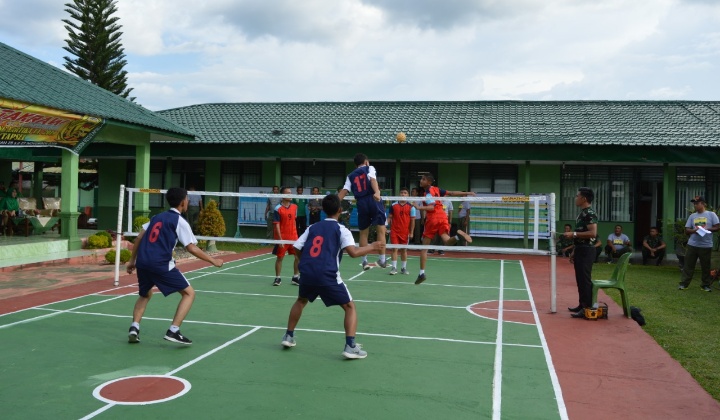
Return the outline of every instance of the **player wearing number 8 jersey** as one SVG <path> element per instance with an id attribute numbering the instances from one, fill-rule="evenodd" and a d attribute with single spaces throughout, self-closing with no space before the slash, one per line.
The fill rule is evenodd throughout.
<path id="1" fill-rule="evenodd" d="M 222 267 L 222 260 L 212 258 L 196 246 L 197 241 L 187 221 L 180 214 L 186 211 L 189 203 L 186 190 L 181 188 L 170 188 L 166 194 L 166 199 L 171 209 L 155 216 L 143 226 L 135 242 L 130 260 L 127 265 L 127 271 L 130 275 L 137 268 L 139 295 L 133 311 L 133 318 L 128 337 L 129 343 L 139 343 L 140 322 L 151 296 L 153 286 L 157 286 L 164 296 L 177 292 L 182 295 L 171 325 L 163 339 L 187 345 L 192 344 L 191 340 L 181 334 L 179 329 L 191 307 L 195 296 L 194 290 L 182 273 L 176 268 L 172 253 L 178 240 L 193 255 L 218 267 Z"/>
<path id="2" fill-rule="evenodd" d="M 319 296 L 326 306 L 340 305 L 345 312 L 344 321 L 346 340 L 343 356 L 349 359 L 365 358 L 368 354 L 355 344 L 355 337 L 357 326 L 357 317 L 355 305 L 349 292 L 341 277 L 339 269 L 343 249 L 353 258 L 378 250 L 380 246 L 378 242 L 357 248 L 352 235 L 349 230 L 338 222 L 341 211 L 340 200 L 337 195 L 328 195 L 322 199 L 322 208 L 329 218 L 311 225 L 295 243 L 294 247 L 300 256 L 299 270 L 301 275 L 298 296 L 290 311 L 287 330 L 281 343 L 285 348 L 295 347 L 294 331 L 300 319 L 304 308 L 308 302 L 312 302 Z"/>
<path id="3" fill-rule="evenodd" d="M 367 245 L 370 226 L 376 226 L 377 232 L 377 238 L 381 246 L 378 265 L 384 269 L 387 265 L 385 256 L 386 218 L 385 209 L 382 203 L 375 168 L 369 164 L 366 154 L 358 153 L 354 158 L 356 169 L 349 174 L 342 189 L 337 195 L 341 201 L 349 191 L 355 196 L 358 213 L 359 243 L 361 247 Z M 362 263 L 364 270 L 370 269 L 365 256 Z"/>

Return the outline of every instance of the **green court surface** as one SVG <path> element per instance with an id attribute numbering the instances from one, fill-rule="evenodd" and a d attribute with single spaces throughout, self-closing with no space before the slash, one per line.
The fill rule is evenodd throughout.
<path id="1" fill-rule="evenodd" d="M 357 340 L 369 354 L 365 360 L 344 360 L 341 354 L 344 345 L 343 312 L 339 307 L 326 308 L 320 300 L 307 306 L 295 334 L 298 346 L 284 350 L 280 343 L 298 287 L 290 285 L 291 259 L 285 258 L 281 287 L 272 287 L 274 256 L 264 255 L 228 262 L 221 268 L 208 268 L 186 273 L 198 295 L 182 331 L 195 342 L 186 348 L 162 339 L 179 299 L 174 295 L 164 299 L 158 292 L 151 300 L 141 326 L 141 344 L 128 344 L 126 335 L 136 294 L 135 286 L 108 287 L 107 291 L 0 316 L 0 402 L 3 419 L 74 418 L 264 418 L 363 419 L 439 418 L 454 419 L 506 418 L 565 419 L 567 414 L 541 329 L 534 323 L 537 319 L 521 262 L 466 258 L 429 258 L 427 282 L 414 286 L 418 267 L 417 258 L 410 257 L 408 267 L 413 275 L 389 275 L 389 270 L 376 267 L 362 273 L 358 259 L 343 258 L 341 271 L 358 308 L 359 322 Z M 174 391 L 161 402 L 147 403 L 152 392 L 167 388 L 167 381 L 139 386 L 125 385 L 134 394 L 119 402 L 103 383 L 143 375 L 171 376 L 184 379 L 191 386 L 182 394 Z M 94 390 L 105 399 L 95 398 Z"/>

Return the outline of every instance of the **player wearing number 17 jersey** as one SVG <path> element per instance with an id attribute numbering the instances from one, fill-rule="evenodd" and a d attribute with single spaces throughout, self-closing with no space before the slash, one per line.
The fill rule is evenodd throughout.
<path id="1" fill-rule="evenodd" d="M 359 153 L 353 158 L 357 168 L 348 175 L 342 190 L 337 194 L 341 201 L 349 191 L 355 196 L 358 213 L 359 243 L 361 247 L 367 245 L 370 225 L 376 226 L 377 232 L 377 238 L 381 245 L 378 264 L 382 269 L 387 266 L 385 254 L 386 226 L 385 228 L 386 216 L 385 209 L 382 203 L 375 168 L 369 164 L 366 154 Z M 365 256 L 362 263 L 364 270 L 370 269 Z"/>
<path id="2" fill-rule="evenodd" d="M 322 221 L 312 224 L 293 245 L 300 257 L 299 269 L 301 273 L 298 297 L 291 309 L 286 333 L 283 337 L 281 344 L 286 348 L 295 347 L 294 331 L 300 319 L 304 308 L 308 302 L 312 302 L 319 296 L 327 307 L 336 305 L 341 306 L 345 313 L 344 323 L 346 336 L 345 347 L 342 355 L 349 359 L 364 359 L 367 355 L 355 341 L 357 325 L 357 317 L 355 305 L 349 292 L 341 277 L 339 270 L 343 249 L 353 258 L 378 250 L 380 246 L 378 242 L 359 248 L 355 246 L 354 239 L 349 230 L 338 222 L 341 211 L 340 200 L 337 195 L 328 195 L 322 199 L 322 209 L 329 217 Z"/>
<path id="3" fill-rule="evenodd" d="M 185 345 L 191 345 L 192 341 L 180 333 L 180 326 L 191 308 L 195 295 L 194 290 L 182 273 L 176 268 L 172 253 L 178 240 L 193 255 L 218 267 L 222 267 L 223 261 L 209 256 L 196 246 L 197 241 L 187 221 L 180 214 L 185 212 L 189 204 L 186 190 L 181 188 L 170 188 L 166 194 L 166 200 L 172 208 L 151 218 L 143 227 L 135 241 L 131 258 L 126 267 L 129 275 L 137 268 L 139 295 L 133 311 L 133 321 L 129 330 L 128 339 L 130 343 L 139 343 L 140 323 L 155 286 L 166 296 L 178 291 L 181 297 L 173 320 L 163 339 Z"/>

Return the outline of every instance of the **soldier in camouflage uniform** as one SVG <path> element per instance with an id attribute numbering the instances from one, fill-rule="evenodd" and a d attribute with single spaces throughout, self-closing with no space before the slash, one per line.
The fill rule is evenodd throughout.
<path id="1" fill-rule="evenodd" d="M 579 299 L 579 305 L 576 307 L 568 307 L 569 311 L 573 312 L 572 316 L 576 318 L 580 318 L 584 317 L 584 308 L 592 306 L 592 289 L 591 276 L 593 263 L 596 257 L 595 247 L 591 244 L 591 240 L 597 237 L 597 228 L 598 218 L 594 210 L 591 205 L 594 199 L 594 194 L 591 188 L 583 187 L 579 188 L 575 199 L 575 203 L 581 210 L 576 220 L 576 225 L 573 232 L 565 232 L 563 235 L 568 238 L 573 238 L 574 242 L 574 248 L 569 261 L 574 264 L 575 274 L 578 289 Z"/>
<path id="2" fill-rule="evenodd" d="M 665 251 L 666 245 L 661 236 L 659 236 L 657 227 L 651 227 L 649 235 L 644 238 L 642 252 L 643 265 L 647 265 L 647 260 L 651 258 L 657 258 L 656 265 L 659 266 L 665 256 L 666 250 Z"/>

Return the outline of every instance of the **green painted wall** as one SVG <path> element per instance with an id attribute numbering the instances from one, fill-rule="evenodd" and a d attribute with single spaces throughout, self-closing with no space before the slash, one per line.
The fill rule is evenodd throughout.
<path id="1" fill-rule="evenodd" d="M 119 192 L 120 185 L 125 182 L 127 170 L 127 161 L 123 159 L 100 159 L 98 162 L 98 206 L 95 210 L 95 216 L 98 220 L 98 229 L 103 230 L 110 229 L 115 230 L 117 226 L 117 219 Z M 126 218 L 123 219 L 123 231 L 125 228 L 125 224 Z"/>
<path id="2" fill-rule="evenodd" d="M 276 168 L 276 160 L 270 161 L 263 161 L 262 163 L 261 186 L 271 187 L 275 185 L 279 186 L 280 180 L 275 178 Z"/>
<path id="3" fill-rule="evenodd" d="M 221 161 L 215 160 L 208 160 L 205 164 L 205 191 L 221 191 Z M 219 202 L 219 196 L 204 196 L 203 201 L 206 205 L 211 199 Z M 230 230 L 231 225 L 226 225 L 226 230 Z M 234 230 L 232 232 L 234 235 Z"/>

